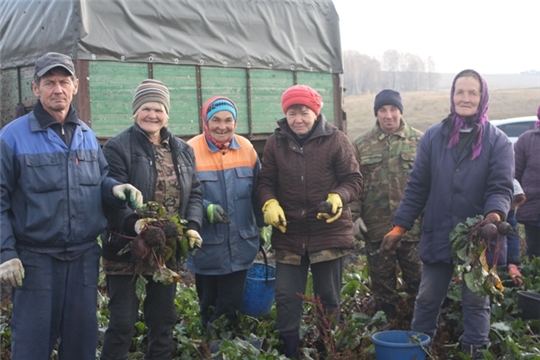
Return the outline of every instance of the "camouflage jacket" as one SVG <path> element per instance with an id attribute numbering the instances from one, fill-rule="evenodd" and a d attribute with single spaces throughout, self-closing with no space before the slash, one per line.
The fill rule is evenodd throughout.
<path id="1" fill-rule="evenodd" d="M 374 127 L 356 138 L 354 144 L 356 151 L 356 156 L 361 168 L 364 179 L 364 190 L 357 201 L 351 204 L 354 220 L 361 215 L 369 232 L 364 237 L 365 242 L 375 242 L 382 241 L 383 237 L 392 227 L 391 221 L 400 203 L 416 154 L 416 148 L 422 132 L 408 125 L 401 119 L 401 127 L 393 134 L 386 134 L 380 129 L 378 121 Z M 403 241 L 419 241 L 421 232 L 421 216 L 415 224 L 403 237 Z"/>

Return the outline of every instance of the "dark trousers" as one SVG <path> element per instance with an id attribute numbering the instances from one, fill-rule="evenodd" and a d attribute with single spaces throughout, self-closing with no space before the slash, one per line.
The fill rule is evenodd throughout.
<path id="1" fill-rule="evenodd" d="M 228 274 L 220 275 L 207 275 L 195 274 L 197 294 L 199 298 L 201 318 L 202 322 L 205 327 L 223 315 L 228 319 L 230 324 L 236 322 L 237 318 L 237 313 L 241 310 L 245 285 L 247 274 L 247 270 L 243 270 Z M 213 307 L 213 312 L 210 308 Z"/>
<path id="2" fill-rule="evenodd" d="M 104 336 L 101 360 L 123 360 L 127 359 L 129 349 L 131 345 L 134 328 L 137 318 L 140 302 L 136 294 L 136 286 L 137 278 L 132 275 L 108 275 L 106 280 L 108 293 L 110 298 L 108 308 L 110 312 L 109 325 Z M 174 304 L 174 299 L 176 291 L 176 282 L 166 286 L 159 282 L 155 282 L 147 275 L 146 294 L 143 304 L 144 321 L 148 328 L 148 348 L 145 359 L 171 359 L 171 353 L 174 347 L 173 334 L 173 328 L 178 318 Z"/>
<path id="3" fill-rule="evenodd" d="M 540 257 L 540 226 L 532 225 L 525 223 L 524 225 L 525 229 L 527 249 L 527 256 L 531 259 L 533 256 Z"/>
<path id="4" fill-rule="evenodd" d="M 276 262 L 275 298 L 277 307 L 277 313 L 276 326 L 282 336 L 286 336 L 298 334 L 300 325 L 303 307 L 303 300 L 298 294 L 305 294 L 308 275 L 308 271 L 311 267 L 313 282 L 313 290 L 315 297 L 319 296 L 324 309 L 328 315 L 334 315 L 337 323 L 339 321 L 340 315 L 340 293 L 343 270 L 343 258 L 320 262 L 311 264 L 308 255 L 304 255 L 300 265 L 293 265 Z"/>
<path id="5" fill-rule="evenodd" d="M 520 236 L 507 235 L 507 262 L 513 264 L 520 264 Z M 518 233 L 517 222 L 514 208 L 508 214 L 506 221 L 510 224 L 513 230 L 516 234 Z"/>
<path id="6" fill-rule="evenodd" d="M 11 343 L 12 360 L 49 359 L 57 340 L 59 339 L 58 355 L 60 360 L 78 359 L 83 360 L 94 360 L 96 356 L 97 337 L 98 333 L 96 312 L 97 306 L 97 284 L 101 249 L 97 244 L 75 259 L 68 261 L 61 261 L 47 254 L 18 250 L 19 256 L 25 270 L 25 276 L 22 287 L 13 289 L 12 299 L 13 307 L 11 322 L 12 345 Z"/>

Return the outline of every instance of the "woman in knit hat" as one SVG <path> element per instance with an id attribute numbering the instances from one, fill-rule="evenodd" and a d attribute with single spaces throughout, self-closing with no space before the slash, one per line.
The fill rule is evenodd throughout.
<path id="1" fill-rule="evenodd" d="M 227 319 L 225 327 L 229 329 L 235 323 L 242 304 L 244 289 L 248 268 L 252 265 L 259 248 L 259 227 L 264 225 L 260 208 L 255 203 L 254 190 L 260 168 L 258 156 L 249 140 L 235 133 L 238 116 L 237 108 L 232 100 L 219 96 L 208 99 L 202 109 L 203 134 L 194 137 L 188 142 L 194 149 L 197 166 L 197 172 L 202 185 L 203 194 L 204 214 L 201 235 L 205 240 L 201 251 L 188 255 L 187 268 L 195 273 L 196 284 L 202 321 L 209 337 L 215 332 L 218 336 L 222 332 L 214 321 L 223 316 Z"/>
<path id="2" fill-rule="evenodd" d="M 285 117 L 277 122 L 278 127 L 268 139 L 263 154 L 262 168 L 257 190 L 258 199 L 263 208 L 265 223 L 274 226 L 272 234 L 272 246 L 276 254 L 276 271 L 275 296 L 277 307 L 276 327 L 279 331 L 286 356 L 297 358 L 300 344 L 299 331 L 304 299 L 300 296 L 305 292 L 309 268 L 313 275 L 313 290 L 315 298 L 319 296 L 325 312 L 339 323 L 340 311 L 340 293 L 343 269 L 343 258 L 354 246 L 351 214 L 348 203 L 359 196 L 362 186 L 362 177 L 355 156 L 355 150 L 345 134 L 327 121 L 321 110 L 323 104 L 321 95 L 307 85 L 295 85 L 283 92 L 281 104 Z M 324 340 L 320 337 L 317 346 L 320 351 L 324 351 Z M 323 332 L 331 329 L 322 329 L 328 322 L 321 319 L 318 324 Z M 319 207 L 322 202 L 325 206 Z"/>
<path id="3" fill-rule="evenodd" d="M 516 217 L 519 222 L 524 224 L 527 247 L 527 256 L 531 258 L 534 257 L 540 257 L 540 154 L 540 105 L 537 111 L 538 120 L 535 124 L 534 129 L 527 131 L 520 135 L 514 146 L 516 172 L 515 177 L 520 183 L 527 198 L 524 204 L 519 207 L 519 211 L 516 212 Z"/>
<path id="4" fill-rule="evenodd" d="M 141 190 L 145 202 L 153 201 L 162 205 L 168 214 L 177 214 L 187 221 L 187 233 L 192 241 L 191 246 L 202 246 L 202 241 L 198 233 L 202 222 L 202 195 L 200 183 L 197 177 L 193 149 L 184 141 L 174 136 L 167 128 L 169 121 L 170 99 L 168 88 L 160 81 L 148 79 L 143 81 L 137 88 L 133 96 L 132 109 L 134 124 L 108 141 L 102 150 L 109 165 L 109 177 L 135 185 Z M 117 253 L 129 243 L 130 239 L 118 234 L 125 234 L 132 238 L 142 231 L 148 222 L 130 208 L 120 209 L 106 208 L 111 230 L 103 236 L 103 268 L 106 275 L 107 290 L 110 298 L 108 306 L 110 313 L 109 325 L 104 336 L 101 360 L 127 359 L 135 324 L 138 318 L 139 300 L 136 293 L 136 264 L 131 252 L 121 255 Z M 165 285 L 152 279 L 155 268 L 140 269 L 147 282 L 143 309 L 145 322 L 148 328 L 148 349 L 144 359 L 171 359 L 174 346 L 172 330 L 177 318 L 174 302 L 176 283 Z M 179 268 L 180 253 L 174 253 L 165 265 L 174 271 Z"/>
<path id="5" fill-rule="evenodd" d="M 450 94 L 450 114 L 441 123 L 431 126 L 420 138 L 417 153 L 403 197 L 393 219 L 393 228 L 384 238 L 381 247 L 388 251 L 397 247 L 405 231 L 411 229 L 418 216 L 425 210 L 420 247 L 420 257 L 423 263 L 420 287 L 416 299 L 411 330 L 428 334 L 433 340 L 436 332 L 438 316 L 454 272 L 449 235 L 456 225 L 482 214 L 488 222 L 495 223 L 506 217 L 512 202 L 514 167 L 512 145 L 506 135 L 488 121 L 487 115 L 489 96 L 486 81 L 475 70 L 464 70 L 456 75 L 453 81 Z M 463 282 L 462 289 L 463 318 L 464 330 L 462 341 L 462 351 L 475 358 L 482 357 L 481 350 L 486 348 L 489 343 L 490 319 L 490 296 L 479 296 Z"/>

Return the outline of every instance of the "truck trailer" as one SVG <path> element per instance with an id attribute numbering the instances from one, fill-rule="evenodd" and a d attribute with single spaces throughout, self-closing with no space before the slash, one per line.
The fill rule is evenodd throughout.
<path id="1" fill-rule="evenodd" d="M 231 98 L 238 106 L 238 123 L 236 132 L 245 136 L 261 151 L 269 134 L 273 133 L 277 120 L 284 117 L 280 105 L 282 92 L 294 84 L 306 84 L 317 90 L 323 97 L 323 112 L 329 121 L 346 132 L 346 117 L 343 111 L 342 60 L 338 14 L 331 0 L 54 0 L 40 1 L 30 0 L 14 1 L 0 2 L 0 118 L 2 126 L 14 119 L 16 106 L 21 103 L 30 112 L 36 100 L 31 89 L 34 63 L 44 53 L 54 51 L 68 55 L 73 59 L 79 81 L 79 91 L 73 102 L 80 118 L 92 128 L 101 143 L 114 136 L 132 124 L 131 103 L 134 90 L 141 81 L 147 78 L 159 79 L 169 88 L 171 97 L 170 130 L 179 137 L 186 139 L 202 132 L 201 111 L 203 103 L 212 96 L 221 95 Z"/>

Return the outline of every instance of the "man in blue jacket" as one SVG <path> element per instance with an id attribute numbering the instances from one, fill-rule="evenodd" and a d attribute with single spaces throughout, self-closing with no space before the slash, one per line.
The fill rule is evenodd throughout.
<path id="1" fill-rule="evenodd" d="M 121 208 L 127 196 L 136 208 L 142 204 L 142 197 L 137 189 L 128 184 L 122 184 L 107 177 L 108 167 L 94 133 L 79 119 L 71 103 L 78 89 L 73 62 L 67 55 L 51 52 L 36 60 L 32 89 L 38 100 L 32 112 L 13 121 L 0 131 L 0 245 L 0 281 L 13 285 L 12 298 L 13 308 L 11 322 L 12 346 L 12 359 L 48 359 L 59 338 L 58 354 L 60 359 L 83 359 L 94 360 L 98 334 L 96 313 L 98 272 L 101 249 L 96 240 L 107 224 L 102 211 L 102 201 Z"/>

